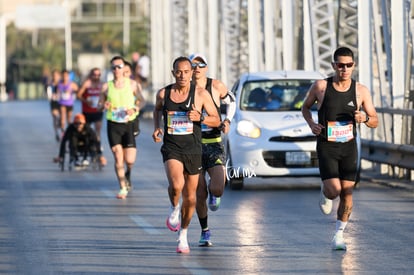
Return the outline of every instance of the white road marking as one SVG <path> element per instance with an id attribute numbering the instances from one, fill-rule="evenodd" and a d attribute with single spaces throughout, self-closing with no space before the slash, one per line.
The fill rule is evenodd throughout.
<path id="1" fill-rule="evenodd" d="M 201 266 L 197 263 L 192 261 L 182 261 L 181 264 L 184 267 L 192 274 L 203 275 L 210 275 L 211 273 L 204 269 L 205 268 Z"/>
<path id="2" fill-rule="evenodd" d="M 103 189 L 102 187 L 101 191 L 104 195 L 105 194 L 106 197 L 111 198 L 115 198 L 116 194 L 111 191 L 107 190 L 109 189 Z"/>
<path id="3" fill-rule="evenodd" d="M 140 216 L 136 215 L 130 215 L 130 217 L 138 226 L 139 227 L 149 234 L 152 235 L 160 235 L 161 233 L 159 230 L 155 229 L 153 225 L 147 222 L 145 219 Z"/>

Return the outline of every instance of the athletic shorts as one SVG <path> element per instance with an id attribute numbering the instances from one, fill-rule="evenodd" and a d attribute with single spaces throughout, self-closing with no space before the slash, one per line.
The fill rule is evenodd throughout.
<path id="1" fill-rule="evenodd" d="M 97 122 L 102 121 L 103 117 L 103 112 L 89 113 L 85 113 L 85 112 L 83 113 L 86 119 L 86 122 L 90 124 L 91 123 L 93 123 Z"/>
<path id="2" fill-rule="evenodd" d="M 224 147 L 221 142 L 216 142 L 214 143 L 202 144 L 202 166 L 204 170 L 206 170 L 215 166 L 220 165 L 225 165 L 225 158 Z"/>
<path id="3" fill-rule="evenodd" d="M 60 105 L 58 101 L 52 101 L 54 100 L 50 101 L 50 110 L 60 110 Z"/>
<path id="4" fill-rule="evenodd" d="M 179 160 L 182 164 L 183 162 L 184 170 L 190 175 L 194 175 L 199 174 L 202 169 L 202 155 L 200 154 L 181 154 L 165 148 L 165 146 L 161 146 L 161 151 L 163 158 L 163 160 L 164 164 L 167 160 L 171 159 Z"/>
<path id="5" fill-rule="evenodd" d="M 63 107 L 61 106 L 66 107 L 66 111 L 68 112 L 73 111 L 73 105 L 71 105 L 69 106 L 60 104 L 60 107 Z"/>
<path id="6" fill-rule="evenodd" d="M 356 138 L 350 141 L 345 143 L 322 141 L 318 141 L 317 146 L 317 150 L 319 162 L 319 167 L 321 179 L 324 180 L 334 178 L 338 178 L 342 180 L 355 181 L 357 174 L 357 151 Z"/>
<path id="7" fill-rule="evenodd" d="M 133 122 L 123 123 L 118 123 L 107 120 L 107 129 L 108 141 L 110 145 L 111 148 L 116 145 L 120 144 L 124 148 L 136 148 L 136 144 L 134 135 L 133 134 Z"/>

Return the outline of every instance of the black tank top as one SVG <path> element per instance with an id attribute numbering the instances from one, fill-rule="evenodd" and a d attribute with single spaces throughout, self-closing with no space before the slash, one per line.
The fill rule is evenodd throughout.
<path id="1" fill-rule="evenodd" d="M 163 146 L 169 150 L 173 150 L 178 153 L 191 154 L 201 154 L 202 147 L 201 146 L 201 126 L 200 122 L 193 122 L 188 119 L 187 113 L 191 110 L 194 103 L 195 91 L 195 85 L 191 84 L 188 96 L 186 100 L 180 103 L 175 103 L 170 98 L 171 90 L 173 83 L 165 88 L 165 93 L 163 110 L 164 126 Z"/>
<path id="2" fill-rule="evenodd" d="M 356 82 L 352 79 L 351 85 L 349 89 L 344 92 L 340 92 L 336 90 L 333 86 L 333 77 L 327 78 L 327 86 L 322 104 L 318 112 L 318 123 L 325 127 L 320 134 L 319 138 L 326 141 L 330 135 L 328 128 L 328 122 L 337 122 L 342 123 L 349 122 L 353 125 L 352 132 L 354 138 L 356 134 L 356 125 L 354 117 L 354 113 L 357 109 L 356 92 Z"/>
<path id="3" fill-rule="evenodd" d="M 209 127 L 204 124 L 202 124 L 202 138 L 206 139 L 215 138 L 221 137 L 221 130 L 217 127 Z M 212 80 L 211 78 L 207 78 L 207 81 L 205 89 L 209 92 L 219 115 L 220 115 L 220 109 L 216 104 L 213 97 L 212 88 Z"/>

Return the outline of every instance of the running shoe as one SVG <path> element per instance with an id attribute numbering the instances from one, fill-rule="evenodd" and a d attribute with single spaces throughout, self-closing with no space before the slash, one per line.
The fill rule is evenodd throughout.
<path id="1" fill-rule="evenodd" d="M 324 196 L 323 189 L 323 184 L 321 184 L 320 198 L 319 205 L 321 210 L 323 214 L 328 215 L 332 212 L 332 200 L 328 199 Z"/>
<path id="2" fill-rule="evenodd" d="M 89 166 L 90 163 L 89 162 L 87 159 L 84 159 L 82 162 L 82 166 Z"/>
<path id="3" fill-rule="evenodd" d="M 335 250 L 346 250 L 346 245 L 343 236 L 343 232 L 344 231 L 340 230 L 338 231 L 337 231 L 333 238 L 332 243 L 332 249 Z"/>
<path id="4" fill-rule="evenodd" d="M 127 189 L 128 191 L 132 190 L 132 185 L 130 177 L 130 172 L 132 171 L 128 170 L 127 169 L 127 173 L 126 171 L 125 174 Z"/>
<path id="5" fill-rule="evenodd" d="M 210 193 L 209 196 L 209 207 L 211 211 L 216 211 L 218 210 L 220 206 L 221 198 L 215 196 Z"/>
<path id="6" fill-rule="evenodd" d="M 176 250 L 177 253 L 189 254 L 190 250 L 187 239 L 186 237 L 179 237 L 178 241 L 177 239 L 178 244 Z"/>
<path id="7" fill-rule="evenodd" d="M 74 164 L 75 164 L 75 167 L 82 167 L 83 165 L 81 160 L 76 160 Z"/>
<path id="8" fill-rule="evenodd" d="M 211 233 L 209 229 L 207 230 L 202 230 L 199 242 L 199 246 L 205 246 L 207 247 L 212 246 L 212 243 L 210 239 Z"/>
<path id="9" fill-rule="evenodd" d="M 181 210 L 179 206 L 175 207 L 171 207 L 171 212 L 169 216 L 166 221 L 166 224 L 169 229 L 174 232 L 178 231 L 180 228 L 180 214 Z"/>
<path id="10" fill-rule="evenodd" d="M 119 199 L 126 199 L 126 198 L 128 194 L 128 190 L 126 189 L 121 188 L 116 197 Z"/>

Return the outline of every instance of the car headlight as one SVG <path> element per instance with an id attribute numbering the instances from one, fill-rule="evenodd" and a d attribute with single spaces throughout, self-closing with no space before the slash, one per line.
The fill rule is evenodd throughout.
<path id="1" fill-rule="evenodd" d="M 237 133 L 241 135 L 242 136 L 244 136 L 252 138 L 256 138 L 260 137 L 261 133 L 260 128 L 256 126 L 253 122 L 246 120 L 241 120 L 237 125 Z"/>

